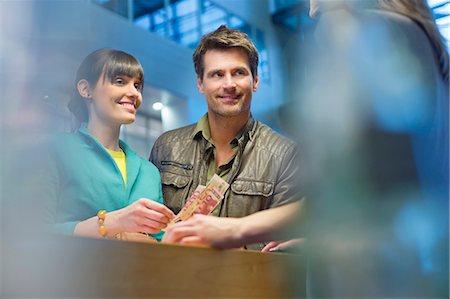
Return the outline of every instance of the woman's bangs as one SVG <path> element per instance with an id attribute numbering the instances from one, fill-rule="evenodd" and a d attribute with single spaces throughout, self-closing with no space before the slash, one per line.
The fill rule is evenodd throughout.
<path id="1" fill-rule="evenodd" d="M 144 79 L 144 73 L 141 65 L 135 60 L 130 57 L 116 57 L 119 58 L 114 61 L 107 62 L 105 65 L 105 79 L 113 80 L 114 78 L 122 76 L 126 76 L 134 78 L 138 78 L 142 83 Z"/>

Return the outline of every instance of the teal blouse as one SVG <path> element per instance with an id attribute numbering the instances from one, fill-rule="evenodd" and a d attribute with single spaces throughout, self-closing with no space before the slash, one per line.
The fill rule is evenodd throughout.
<path id="1" fill-rule="evenodd" d="M 139 156 L 126 144 L 120 140 L 119 145 L 126 155 L 127 184 L 125 185 L 120 171 L 112 157 L 98 140 L 90 133 L 86 127 L 82 126 L 76 133 L 62 134 L 57 137 L 51 149 L 53 156 L 49 162 L 50 167 L 48 192 L 49 196 L 46 212 L 53 229 L 60 233 L 72 234 L 76 225 L 80 222 L 96 215 L 99 210 L 114 211 L 125 207 L 143 197 L 163 204 L 161 180 L 158 169 L 149 161 Z M 160 241 L 163 233 L 152 235 Z"/>

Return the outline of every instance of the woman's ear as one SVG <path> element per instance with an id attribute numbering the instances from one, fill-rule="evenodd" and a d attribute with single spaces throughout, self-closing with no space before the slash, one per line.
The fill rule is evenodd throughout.
<path id="1" fill-rule="evenodd" d="M 92 98 L 92 96 L 90 90 L 89 82 L 87 80 L 83 79 L 77 82 L 77 89 L 79 93 L 81 96 L 82 97 L 87 99 Z"/>

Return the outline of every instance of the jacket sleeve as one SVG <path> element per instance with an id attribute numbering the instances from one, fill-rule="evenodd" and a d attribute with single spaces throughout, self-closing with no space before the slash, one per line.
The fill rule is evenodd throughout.
<path id="1" fill-rule="evenodd" d="M 157 159 L 158 157 L 158 150 L 160 142 L 161 137 L 159 137 L 155 142 L 153 146 L 148 160 L 152 163 L 159 169 L 159 164 Z"/>
<path id="2" fill-rule="evenodd" d="M 58 160 L 58 155 L 56 150 L 51 150 L 49 155 L 45 160 L 45 165 L 41 168 L 42 172 L 42 178 L 39 184 L 37 195 L 42 199 L 42 207 L 40 214 L 42 220 L 46 231 L 54 233 L 73 234 L 75 227 L 80 221 L 74 221 L 62 222 L 59 220 L 58 207 L 60 203 L 61 183 L 61 178 Z"/>
<path id="3" fill-rule="evenodd" d="M 300 184 L 300 172 L 299 174 L 300 164 L 298 150 L 297 146 L 292 145 L 285 151 L 285 155 L 282 156 L 280 165 L 279 172 L 276 183 L 274 189 L 273 199 L 270 204 L 269 208 L 271 208 L 294 202 L 302 198 Z"/>
<path id="4" fill-rule="evenodd" d="M 157 200 L 156 201 L 162 204 L 164 204 L 163 196 L 162 191 L 162 185 L 160 176 L 158 170 L 158 189 L 158 193 L 159 195 Z M 155 234 L 151 234 L 152 237 L 159 241 L 161 241 L 161 240 L 164 235 L 164 231 L 160 231 L 160 232 Z"/>

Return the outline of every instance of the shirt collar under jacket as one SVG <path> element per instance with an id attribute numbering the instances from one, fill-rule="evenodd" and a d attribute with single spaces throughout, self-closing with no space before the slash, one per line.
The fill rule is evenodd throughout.
<path id="1" fill-rule="evenodd" d="M 208 114 L 206 113 L 198 122 L 193 133 L 193 139 L 200 138 L 201 135 L 205 140 L 207 140 L 209 144 L 213 144 L 211 137 L 208 119 Z M 236 146 L 236 145 L 245 143 L 246 136 L 248 135 L 251 140 L 252 136 L 252 131 L 254 127 L 255 123 L 254 119 L 251 115 L 249 119 L 244 127 L 230 143 L 231 144 Z"/>

